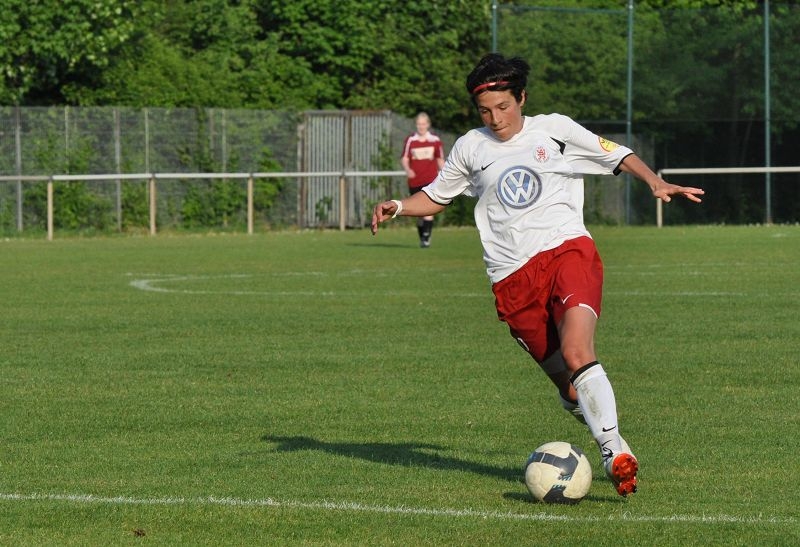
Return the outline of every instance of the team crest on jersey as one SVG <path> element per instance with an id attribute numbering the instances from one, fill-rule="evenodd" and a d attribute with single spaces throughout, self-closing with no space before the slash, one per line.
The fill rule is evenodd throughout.
<path id="1" fill-rule="evenodd" d="M 520 209 L 528 207 L 537 201 L 541 193 L 542 186 L 541 180 L 537 174 L 526 167 L 522 166 L 518 166 L 509 169 L 503 173 L 497 186 L 497 193 L 500 200 L 505 204 L 511 207 Z"/>
<path id="2" fill-rule="evenodd" d="M 538 163 L 545 163 L 548 159 L 548 155 L 547 150 L 544 146 L 540 145 L 535 148 L 534 157 Z"/>
<path id="3" fill-rule="evenodd" d="M 612 141 L 599 137 L 599 141 L 601 148 L 607 152 L 611 152 L 617 149 L 620 145 Z"/>

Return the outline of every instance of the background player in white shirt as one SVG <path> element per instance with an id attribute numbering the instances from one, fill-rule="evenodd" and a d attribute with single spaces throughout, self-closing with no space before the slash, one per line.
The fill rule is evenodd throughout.
<path id="1" fill-rule="evenodd" d="M 629 173 L 647 183 L 655 197 L 667 202 L 677 195 L 699 203 L 702 189 L 672 185 L 659 177 L 629 149 L 595 135 L 566 116 L 555 114 L 530 117 L 523 115 L 529 66 L 523 59 L 490 54 L 482 58 L 466 79 L 466 85 L 485 127 L 471 130 L 457 140 L 435 182 L 409 198 L 378 203 L 373 211 L 372 232 L 377 234 L 378 224 L 399 215 L 419 217 L 439 213 L 459 194 L 476 197 L 475 219 L 484 250 L 484 259 L 495 296 L 498 317 L 508 325 L 512 336 L 528 351 L 558 388 L 563 406 L 587 425 L 599 446 L 605 471 L 622 497 L 637 491 L 638 461 L 620 436 L 614 392 L 594 349 L 594 334 L 601 309 L 603 267 L 595 246 L 583 222 L 583 175 Z"/>

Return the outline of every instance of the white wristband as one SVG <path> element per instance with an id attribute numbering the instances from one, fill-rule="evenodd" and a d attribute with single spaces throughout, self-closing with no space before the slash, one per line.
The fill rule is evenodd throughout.
<path id="1" fill-rule="evenodd" d="M 403 208 L 402 201 L 398 200 L 390 200 L 395 203 L 397 207 L 395 212 L 392 216 L 391 218 L 393 219 L 395 218 L 402 212 Z"/>

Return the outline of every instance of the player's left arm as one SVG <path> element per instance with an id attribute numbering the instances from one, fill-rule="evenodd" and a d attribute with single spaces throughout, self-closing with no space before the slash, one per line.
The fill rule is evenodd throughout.
<path id="1" fill-rule="evenodd" d="M 621 171 L 628 173 L 645 182 L 650 187 L 652 192 L 655 197 L 665 202 L 671 201 L 673 195 L 681 195 L 690 200 L 698 203 L 702 201 L 700 197 L 704 194 L 704 190 L 699 188 L 674 185 L 666 181 L 660 177 L 635 154 L 630 154 L 623 159 L 619 167 Z"/>

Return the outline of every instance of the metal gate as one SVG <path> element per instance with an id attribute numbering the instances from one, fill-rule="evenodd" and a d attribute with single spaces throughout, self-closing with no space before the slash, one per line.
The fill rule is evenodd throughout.
<path id="1" fill-rule="evenodd" d="M 299 172 L 329 172 L 398 170 L 399 163 L 392 147 L 392 111 L 337 111 L 305 111 L 299 130 L 298 167 Z M 328 227 L 340 225 L 340 211 L 345 211 L 345 226 L 363 226 L 374 203 L 386 198 L 394 181 L 369 176 L 346 179 L 345 204 L 340 203 L 340 175 L 300 178 L 298 197 L 299 225 L 303 227 Z M 387 165 L 387 159 L 394 159 L 393 163 Z"/>

